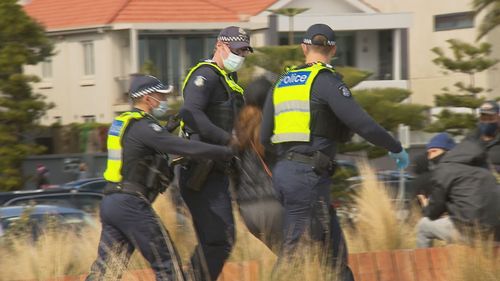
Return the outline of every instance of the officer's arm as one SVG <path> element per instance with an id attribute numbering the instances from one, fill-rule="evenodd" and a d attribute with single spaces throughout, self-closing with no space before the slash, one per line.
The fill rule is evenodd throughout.
<path id="1" fill-rule="evenodd" d="M 232 156 L 232 152 L 230 148 L 225 146 L 213 145 L 197 141 L 187 140 L 173 135 L 165 129 L 153 124 L 147 124 L 146 121 L 144 126 L 134 126 L 135 128 L 133 135 L 147 146 L 159 152 L 170 154 L 200 158 L 207 158 L 217 160 L 229 160 Z"/>
<path id="2" fill-rule="evenodd" d="M 384 148 L 392 152 L 397 153 L 402 150 L 401 144 L 395 139 L 357 104 L 351 94 L 349 89 L 344 85 L 342 81 L 336 78 L 331 73 L 325 72 L 321 72 L 317 77 L 314 83 L 313 88 L 314 94 L 318 95 L 323 101 L 327 102 L 337 117 L 354 132 L 373 144 Z"/>
<path id="3" fill-rule="evenodd" d="M 216 144 L 226 144 L 230 141 L 231 135 L 227 132 L 212 123 L 207 116 L 205 112 L 208 107 L 211 96 L 216 86 L 220 80 L 219 76 L 211 69 L 207 67 L 201 67 L 194 72 L 188 80 L 184 89 L 184 104 L 180 111 L 180 115 L 185 123 L 192 129 L 198 133 L 199 133 L 202 138 Z M 203 78 L 198 78 L 200 76 Z"/>
<path id="4" fill-rule="evenodd" d="M 270 144 L 271 144 L 270 140 L 273 134 L 274 128 L 274 108 L 272 96 L 273 96 L 273 87 L 268 94 L 266 98 L 266 101 L 263 110 L 263 114 L 261 127 L 261 131 L 260 140 L 262 144 L 268 148 L 269 148 Z"/>

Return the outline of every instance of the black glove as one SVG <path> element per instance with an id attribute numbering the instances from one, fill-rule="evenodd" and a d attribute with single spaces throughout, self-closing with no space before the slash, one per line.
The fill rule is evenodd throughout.
<path id="1" fill-rule="evenodd" d="M 168 118 L 167 124 L 165 128 L 171 133 L 172 132 L 177 129 L 180 125 L 181 119 L 178 113 L 174 115 L 170 115 Z"/>

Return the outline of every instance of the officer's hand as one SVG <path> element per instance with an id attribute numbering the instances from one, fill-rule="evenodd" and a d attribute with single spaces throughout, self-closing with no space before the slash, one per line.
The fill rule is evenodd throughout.
<path id="1" fill-rule="evenodd" d="M 241 146 L 239 141 L 234 135 L 229 142 L 228 145 L 229 149 L 230 148 L 234 155 L 238 155 L 241 149 Z"/>
<path id="2" fill-rule="evenodd" d="M 166 127 L 167 131 L 171 133 L 180 126 L 181 119 L 178 114 L 175 115 L 171 115 L 168 117 L 168 121 Z"/>
<path id="3" fill-rule="evenodd" d="M 397 153 L 395 153 L 389 152 L 389 156 L 395 160 L 398 169 L 404 169 L 408 166 L 409 162 L 409 158 L 408 154 L 404 148 L 403 148 L 401 152 Z"/>

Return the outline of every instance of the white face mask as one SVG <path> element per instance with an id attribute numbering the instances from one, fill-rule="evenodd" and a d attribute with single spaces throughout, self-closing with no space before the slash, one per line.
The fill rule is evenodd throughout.
<path id="1" fill-rule="evenodd" d="M 150 97 L 159 102 L 159 104 L 157 107 L 153 107 L 152 110 L 151 114 L 155 117 L 157 118 L 161 118 L 165 116 L 169 108 L 167 101 L 161 101 L 153 97 Z"/>
<path id="2" fill-rule="evenodd" d="M 223 60 L 223 64 L 225 69 L 229 72 L 235 72 L 239 70 L 242 66 L 244 62 L 245 58 L 246 57 L 239 56 L 231 52 L 227 46 L 225 49 L 229 54 L 227 58 Z"/>

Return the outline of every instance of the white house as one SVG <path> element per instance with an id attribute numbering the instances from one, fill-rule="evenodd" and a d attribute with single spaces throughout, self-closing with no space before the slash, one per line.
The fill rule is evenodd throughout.
<path id="1" fill-rule="evenodd" d="M 210 57 L 218 30 L 230 25 L 238 25 L 250 31 L 253 46 L 261 46 L 271 43 L 286 44 L 289 28 L 288 18 L 282 16 L 274 17 L 266 10 L 290 7 L 307 7 L 307 11 L 295 17 L 293 29 L 297 43 L 309 25 L 316 23 L 327 23 L 337 32 L 338 57 L 335 62 L 339 65 L 354 66 L 375 73 L 358 87 L 388 86 L 408 88 L 408 36 L 412 23 L 412 15 L 408 12 L 394 12 L 384 13 L 361 0 L 229 0 L 222 1 L 180 0 L 30 0 L 25 3 L 25 11 L 46 26 L 48 35 L 55 41 L 56 53 L 51 59 L 36 66 L 25 67 L 26 72 L 40 76 L 43 80 L 35 85 L 35 89 L 57 105 L 42 119 L 42 124 L 81 122 L 110 122 L 115 115 L 129 108 L 127 96 L 128 78 L 130 74 L 136 73 L 145 62 L 151 61 L 158 72 L 161 79 L 179 87 L 186 74 L 187 69 L 201 59 Z"/>

